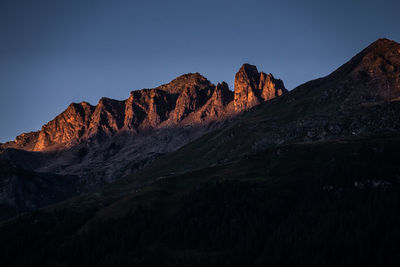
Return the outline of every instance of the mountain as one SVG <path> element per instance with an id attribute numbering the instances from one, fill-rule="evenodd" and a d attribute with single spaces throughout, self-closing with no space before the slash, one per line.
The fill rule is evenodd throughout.
<path id="1" fill-rule="evenodd" d="M 285 150 L 285 146 L 296 144 L 312 145 L 317 144 L 346 144 L 355 140 L 363 144 L 373 147 L 373 150 L 381 151 L 386 146 L 390 146 L 390 140 L 383 145 L 375 145 L 374 140 L 379 140 L 386 136 L 397 136 L 400 132 L 400 104 L 396 94 L 398 86 L 397 79 L 399 73 L 382 72 L 381 77 L 382 84 L 392 84 L 391 88 L 376 84 L 377 92 L 373 91 L 370 79 L 356 80 L 349 73 L 355 73 L 355 69 L 360 70 L 360 66 L 352 63 L 352 68 L 348 67 L 350 62 L 361 62 L 365 56 L 379 58 L 383 55 L 392 53 L 393 49 L 399 52 L 400 45 L 392 41 L 382 39 L 375 42 L 331 74 L 325 77 L 304 84 L 281 96 L 240 114 L 233 119 L 173 152 L 160 156 L 147 166 L 113 184 L 111 192 L 104 193 L 100 198 L 117 210 L 119 205 L 124 205 L 125 202 L 110 204 L 115 200 L 133 192 L 138 189 L 155 181 L 167 179 L 205 169 L 228 165 L 233 162 L 240 162 L 266 150 L 274 151 L 270 158 L 275 156 L 279 159 L 279 154 Z M 381 62 L 389 62 L 399 70 L 400 65 L 395 59 L 400 57 L 400 53 L 396 51 L 397 57 L 392 57 L 387 60 L 377 59 Z M 384 99 L 379 95 L 380 87 L 394 95 L 389 99 Z M 398 175 L 394 164 L 387 170 L 383 167 L 382 172 L 389 172 L 394 178 Z M 248 169 L 234 176 L 242 177 L 251 176 L 254 170 Z M 92 196 L 92 200 L 86 199 L 91 206 L 99 201 L 97 197 Z M 394 154 L 390 154 L 387 159 L 390 163 L 395 161 Z M 332 165 L 336 168 L 342 167 L 333 158 Z M 287 162 L 288 165 L 298 166 L 296 162 Z M 290 175 L 296 176 L 296 171 L 291 169 Z M 368 168 L 361 161 L 358 165 Z M 231 173 L 227 166 L 226 172 Z M 336 73 L 343 73 L 339 77 Z M 314 157 L 310 151 L 310 158 Z M 360 178 L 356 176 L 350 179 Z M 268 177 L 266 172 L 263 176 Z"/>
<path id="2" fill-rule="evenodd" d="M 400 90 L 400 44 L 386 39 L 380 39 L 373 43 L 331 74 L 325 77 L 305 83 L 278 98 L 273 99 L 244 113 L 235 120 L 214 132 L 205 135 L 177 151 L 154 162 L 153 166 L 161 176 L 169 172 L 181 172 L 191 168 L 200 168 L 222 163 L 245 157 L 260 150 L 290 143 L 311 142 L 331 140 L 349 136 L 358 137 L 387 133 L 398 133 L 400 129 Z"/>
<path id="3" fill-rule="evenodd" d="M 102 98 L 97 105 L 93 106 L 86 102 L 76 103 L 71 104 L 68 108 L 54 119 L 45 125 L 38 132 L 24 133 L 17 137 L 15 141 L 6 143 L 3 147 L 11 147 L 31 151 L 48 151 L 65 149 L 86 141 L 102 141 L 106 138 L 125 133 L 138 133 L 143 131 L 171 127 L 181 127 L 189 125 L 200 125 L 229 116 L 274 98 L 287 92 L 281 80 L 276 80 L 271 74 L 259 73 L 256 67 L 245 63 L 235 77 L 235 98 L 226 83 L 222 82 L 216 86 L 212 84 L 204 77 L 198 73 L 182 75 L 169 83 L 153 89 L 144 89 L 131 92 L 130 97 L 124 101 Z"/>
<path id="4" fill-rule="evenodd" d="M 398 266 L 400 262 L 398 250 L 400 213 L 400 178 L 398 150 L 400 146 L 400 43 L 380 38 L 328 76 L 308 82 L 288 92 L 274 76 L 261 73 L 253 66 L 244 64 L 235 77 L 235 91 L 231 92 L 225 83 L 213 86 L 195 74 L 181 76 L 169 84 L 137 94 L 154 94 L 154 106 L 138 97 L 131 106 L 135 115 L 126 120 L 126 103 L 122 101 L 103 103 L 107 112 L 100 116 L 107 127 L 100 127 L 99 133 L 79 140 L 73 145 L 50 146 L 46 152 L 34 151 L 32 142 L 40 133 L 24 135 L 26 151 L 11 148 L 17 143 L 5 144 L 1 157 L 10 164 L 29 162 L 29 169 L 44 170 L 42 164 L 52 157 L 61 160 L 53 166 L 62 166 L 61 158 L 66 165 L 60 172 L 83 169 L 89 158 L 98 162 L 97 170 L 110 169 L 115 173 L 126 156 L 134 163 L 129 171 L 120 171 L 122 177 L 96 190 L 85 193 L 36 211 L 25 213 L 0 224 L 0 258 L 10 266 L 163 266 Z M 135 155 L 144 153 L 148 146 L 163 152 L 144 162 L 134 160 Z M 79 176 L 79 181 L 88 183 L 105 174 L 91 172 L 92 177 Z M 198 90 L 185 85 L 195 75 Z M 160 109 L 159 102 L 172 104 L 171 108 Z M 132 129 L 124 129 L 126 121 L 134 123 Z M 125 110 L 124 116 L 117 117 L 118 110 Z M 76 161 L 75 155 L 81 155 L 83 161 Z M 139 140 L 143 146 L 129 144 Z"/>
<path id="5" fill-rule="evenodd" d="M 273 79 L 271 74 L 265 80 L 265 84 L 260 81 L 260 88 L 255 88 L 259 96 L 263 95 L 259 102 L 248 104 L 246 98 L 234 99 L 234 94 L 225 82 L 214 85 L 197 72 L 180 76 L 169 83 L 156 88 L 132 91 L 128 99 L 121 101 L 105 98 L 100 99 L 97 105 L 93 106 L 86 102 L 73 103 L 62 113 L 42 127 L 40 131 L 20 134 L 14 141 L 3 144 L 0 148 L 0 157 L 9 161 L 22 170 L 40 173 L 79 177 L 78 189 L 74 181 L 71 185 L 75 190 L 66 192 L 64 196 L 70 196 L 75 192 L 90 191 L 116 179 L 133 173 L 149 164 L 158 157 L 173 151 L 206 133 L 218 128 L 241 112 L 233 107 L 240 105 L 252 106 L 271 99 L 286 92 L 282 81 Z M 248 84 L 255 78 L 250 75 L 244 78 L 237 75 L 235 90 L 243 90 L 242 84 Z M 250 67 L 260 76 L 264 77 L 264 73 L 258 74 L 256 67 L 245 64 L 239 71 Z M 3 179 L 8 187 L 10 181 L 6 175 Z M 42 206 L 38 203 L 32 207 Z"/>

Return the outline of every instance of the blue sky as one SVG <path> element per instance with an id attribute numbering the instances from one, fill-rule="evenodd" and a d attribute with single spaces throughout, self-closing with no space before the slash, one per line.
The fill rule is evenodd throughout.
<path id="1" fill-rule="evenodd" d="M 190 1 L 126 1 L 118 0 L 108 1 L 0 0 L 0 142 L 11 140 L 20 133 L 38 129 L 61 112 L 72 102 L 87 101 L 95 105 L 102 96 L 118 99 L 126 99 L 131 90 L 155 87 L 185 73 L 200 72 L 212 82 L 227 81 L 233 91 L 234 74 L 244 62 L 256 65 L 260 71 L 271 73 L 284 80 L 286 87 L 291 89 L 309 80 L 327 75 L 373 41 L 382 36 L 400 42 L 400 4 L 396 1 L 356 1 L 257 1 L 253 0 L 241 1 Z"/>

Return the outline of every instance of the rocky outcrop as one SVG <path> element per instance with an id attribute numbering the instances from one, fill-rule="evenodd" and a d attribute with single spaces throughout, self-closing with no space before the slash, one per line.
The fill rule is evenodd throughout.
<path id="1" fill-rule="evenodd" d="M 202 120 L 205 118 L 217 119 L 217 118 L 226 114 L 232 114 L 232 108 L 229 107 L 232 106 L 234 94 L 231 90 L 230 92 L 228 85 L 224 82 L 218 83 L 212 95 L 207 102 L 198 113 L 200 120 Z"/>
<path id="2" fill-rule="evenodd" d="M 11 141 L 6 143 L 2 145 L 0 145 L 0 152 L 5 149 L 9 147 L 18 149 L 33 150 L 37 142 L 39 136 L 41 132 L 39 131 L 33 131 L 35 132 L 23 133 L 16 137 L 14 141 Z"/>
<path id="3" fill-rule="evenodd" d="M 244 64 L 239 71 L 235 76 L 234 106 L 236 112 L 240 112 L 251 108 L 265 101 L 267 101 L 277 96 L 281 95 L 287 91 L 283 84 L 282 80 L 278 80 L 274 78 L 272 74 L 259 73 L 256 67 L 248 64 Z"/>
<path id="4" fill-rule="evenodd" d="M 44 150 L 48 148 L 53 147 L 64 144 L 69 144 L 80 140 L 80 139 L 86 132 L 89 128 L 89 123 L 95 109 L 95 108 L 86 102 L 82 102 L 78 104 L 76 103 L 71 104 L 67 109 L 50 122 L 43 126 L 33 147 L 32 151 L 39 151 Z"/>
<path id="5" fill-rule="evenodd" d="M 86 131 L 84 135 L 85 139 L 93 137 L 110 137 L 120 131 L 124 125 L 124 119 L 125 101 L 119 101 L 107 98 L 101 98 L 88 122 L 88 131 Z"/>
<path id="6" fill-rule="evenodd" d="M 258 88 L 261 91 L 260 96 L 261 97 L 263 101 L 267 101 L 276 97 L 280 96 L 285 93 L 287 92 L 287 91 L 282 80 L 278 79 L 275 79 L 273 75 L 271 74 L 266 74 L 262 72 L 260 74 L 260 80 Z"/>
<path id="7" fill-rule="evenodd" d="M 277 80 L 270 74 L 258 73 L 256 66 L 244 64 L 236 75 L 235 84 L 235 94 L 231 91 L 225 82 L 220 83 L 216 86 L 211 83 L 204 77 L 198 73 L 191 73 L 180 76 L 169 83 L 153 89 L 145 89 L 132 91 L 128 99 L 121 101 L 105 98 L 100 99 L 97 105 L 93 106 L 86 102 L 76 103 L 71 104 L 68 108 L 54 119 L 42 127 L 40 131 L 21 135 L 14 141 L 3 145 L 3 149 L 9 147 L 33 151 L 53 151 L 68 148 L 86 141 L 100 143 L 118 134 L 136 134 L 145 130 L 158 129 L 168 127 L 182 127 L 190 125 L 201 125 L 208 122 L 220 120 L 280 95 L 286 91 L 281 80 Z"/>
<path id="8" fill-rule="evenodd" d="M 170 119 L 172 123 L 178 123 L 182 121 L 192 113 L 195 112 L 205 104 L 211 95 L 215 87 L 204 88 L 200 88 L 196 86 L 191 86 L 182 90 L 182 92 L 180 93 L 176 102 L 175 108 L 170 115 Z"/>
<path id="9" fill-rule="evenodd" d="M 143 89 L 145 90 L 132 91 L 129 98 L 125 102 L 125 111 L 124 124 L 123 129 L 130 132 L 138 132 L 139 130 L 144 128 L 155 127 L 168 118 L 169 111 L 173 105 L 174 101 L 173 96 L 164 91 L 156 89 L 150 90 Z"/>

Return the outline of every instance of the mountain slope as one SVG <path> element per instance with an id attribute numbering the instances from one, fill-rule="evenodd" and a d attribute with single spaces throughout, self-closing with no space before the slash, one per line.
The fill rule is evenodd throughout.
<path id="1" fill-rule="evenodd" d="M 234 94 L 225 82 L 214 85 L 197 72 L 180 76 L 169 83 L 153 89 L 144 89 L 131 92 L 128 99 L 121 101 L 105 98 L 100 99 L 97 105 L 93 106 L 86 102 L 73 103 L 63 112 L 54 119 L 42 127 L 41 131 L 21 134 L 13 141 L 0 145 L 0 157 L 9 160 L 12 164 L 35 173 L 43 173 L 79 177 L 79 187 L 76 191 L 85 192 L 93 190 L 124 176 L 134 173 L 162 155 L 172 152 L 206 133 L 218 128 L 236 116 L 240 111 L 235 111 L 234 106 L 247 101 L 247 99 L 234 99 Z M 286 92 L 281 80 L 272 79 L 270 74 L 267 82 L 259 90 L 270 93 L 260 100 L 267 101 Z M 0 181 L 8 185 L 11 181 L 7 175 L 0 177 Z M 31 207 L 43 206 L 42 202 L 38 202 Z M 247 83 L 245 78 L 235 84 Z M 69 191 L 59 196 L 71 196 Z M 75 181 L 70 185 L 75 189 Z M 250 75 L 247 79 L 254 79 Z"/>
<path id="2" fill-rule="evenodd" d="M 381 39 L 373 43 L 337 70 L 326 77 L 311 81 L 296 88 L 281 97 L 274 99 L 256 107 L 243 114 L 231 123 L 215 131 L 205 135 L 177 151 L 157 160 L 151 168 L 157 171 L 144 170 L 145 175 L 165 175 L 192 169 L 202 168 L 212 165 L 244 157 L 261 149 L 294 142 L 306 142 L 335 139 L 347 136 L 365 136 L 383 133 L 398 133 L 400 129 L 400 90 L 400 45 L 392 41 Z M 363 74 L 370 73 L 368 77 Z"/>
<path id="3" fill-rule="evenodd" d="M 0 159 L 0 220 L 18 215 L 18 214 L 22 213 L 63 200 L 67 198 L 80 193 L 79 188 L 81 188 L 79 177 L 70 175 L 68 176 L 57 175 L 49 173 L 40 173 L 26 170 L 12 163 L 8 160 Z"/>

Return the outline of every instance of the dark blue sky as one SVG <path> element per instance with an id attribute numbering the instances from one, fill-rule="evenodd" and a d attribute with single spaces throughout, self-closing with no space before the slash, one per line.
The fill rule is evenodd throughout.
<path id="1" fill-rule="evenodd" d="M 117 1 L 84 1 L 0 0 L 0 142 L 12 139 L 22 132 L 37 130 L 45 123 L 61 112 L 72 102 L 87 101 L 95 105 L 102 96 L 118 99 L 127 99 L 130 90 L 155 87 L 184 73 L 199 72 L 215 83 L 225 79 L 233 90 L 234 75 L 243 62 L 257 65 L 260 70 L 271 73 L 284 80 L 287 88 L 291 89 L 309 80 L 326 75 L 342 64 L 374 40 L 383 37 L 400 41 L 400 4 L 396 1 L 381 0 L 377 1 L 360 0 L 334 1 L 254 1 L 250 0 L 232 1 L 205 0 L 201 1 Z"/>

